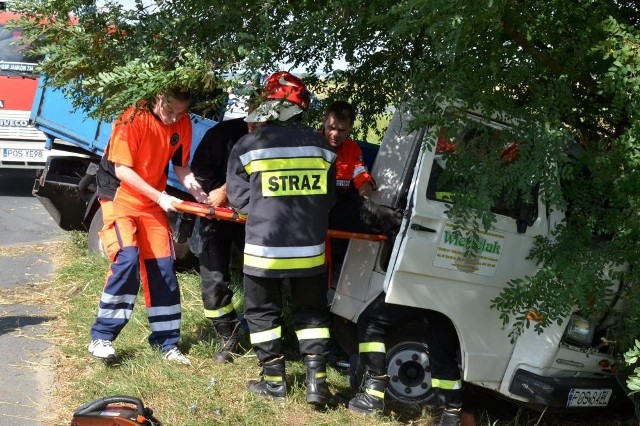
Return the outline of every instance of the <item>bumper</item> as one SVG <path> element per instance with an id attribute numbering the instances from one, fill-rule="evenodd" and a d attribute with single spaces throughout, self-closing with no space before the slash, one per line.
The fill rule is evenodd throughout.
<path id="1" fill-rule="evenodd" d="M 528 399 L 530 403 L 553 407 L 564 408 L 568 406 L 569 396 L 572 389 L 590 389 L 594 390 L 609 389 L 613 390 L 606 406 L 615 406 L 625 404 L 629 404 L 630 400 L 616 378 L 615 377 L 593 378 L 588 378 L 548 377 L 537 375 L 526 370 L 518 369 L 515 374 L 509 388 L 509 392 L 520 397 Z"/>

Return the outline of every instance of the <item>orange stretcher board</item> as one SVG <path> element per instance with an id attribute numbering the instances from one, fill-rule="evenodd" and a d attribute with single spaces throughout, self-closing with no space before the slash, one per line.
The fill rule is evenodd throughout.
<path id="1" fill-rule="evenodd" d="M 231 208 L 225 207 L 212 207 L 207 204 L 187 201 L 180 202 L 182 203 L 174 202 L 171 205 L 179 211 L 192 214 L 211 219 L 219 219 L 243 223 L 247 220 Z M 387 241 L 387 236 L 380 234 L 375 234 L 359 233 L 344 231 L 329 229 L 326 236 L 333 238 L 352 239 L 361 239 L 373 241 Z"/>

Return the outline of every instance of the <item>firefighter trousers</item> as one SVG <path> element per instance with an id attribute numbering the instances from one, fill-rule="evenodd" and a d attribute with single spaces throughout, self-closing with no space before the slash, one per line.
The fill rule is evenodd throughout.
<path id="1" fill-rule="evenodd" d="M 245 274 L 244 279 L 245 315 L 249 329 L 251 343 L 257 355 L 259 361 L 263 363 L 282 354 L 282 335 L 283 283 L 285 279 L 289 280 L 293 322 L 299 344 L 300 354 L 304 356 L 309 355 L 321 355 L 326 357 L 329 351 L 330 325 L 329 315 L 326 303 L 326 278 L 324 273 L 315 276 L 305 277 L 273 278 L 258 277 Z"/>
<path id="2" fill-rule="evenodd" d="M 174 265 L 175 255 L 171 232 L 166 214 L 160 207 L 143 211 L 108 201 L 101 201 L 103 216 L 103 227 L 100 232 L 100 238 L 111 263 L 103 292 L 100 299 L 97 317 L 91 329 L 92 340 L 102 339 L 112 341 L 116 338 L 130 319 L 141 282 L 151 331 L 148 339 L 150 344 L 165 351 L 177 346 L 180 335 L 181 309 L 179 288 Z"/>
<path id="3" fill-rule="evenodd" d="M 199 226 L 197 230 L 202 243 L 202 250 L 198 253 L 201 282 L 201 294 L 206 317 L 210 319 L 217 330 L 227 329 L 231 330 L 235 328 L 230 324 L 238 321 L 238 316 L 232 303 L 233 291 L 229 288 L 230 276 L 230 265 L 232 250 L 235 245 L 238 253 L 242 253 L 244 242 L 244 225 L 220 220 L 210 220 L 199 217 Z"/>
<path id="4" fill-rule="evenodd" d="M 431 369 L 432 385 L 434 391 L 443 404 L 452 407 L 458 407 L 462 405 L 462 384 L 460 372 L 457 360 L 459 345 L 457 334 L 451 323 L 444 315 L 412 307 L 385 303 L 386 294 L 382 292 L 371 302 L 360 316 L 357 323 L 359 344 L 359 357 L 364 369 L 372 375 L 379 376 L 386 374 L 386 345 L 387 337 L 396 329 L 406 323 L 426 317 L 428 322 L 426 341 L 429 348 L 429 360 Z"/>

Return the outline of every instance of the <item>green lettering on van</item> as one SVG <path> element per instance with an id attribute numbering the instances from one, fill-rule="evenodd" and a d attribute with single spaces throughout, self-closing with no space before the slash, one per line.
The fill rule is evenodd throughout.
<path id="1" fill-rule="evenodd" d="M 454 245 L 463 248 L 473 247 L 477 252 L 487 252 L 493 254 L 499 255 L 501 250 L 501 245 L 496 241 L 491 243 L 484 239 L 480 238 L 465 238 L 455 234 L 454 232 L 447 231 L 445 230 L 444 240 L 445 244 Z"/>

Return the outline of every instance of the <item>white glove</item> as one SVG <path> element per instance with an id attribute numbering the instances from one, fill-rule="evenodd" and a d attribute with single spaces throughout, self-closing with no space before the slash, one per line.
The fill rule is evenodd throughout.
<path id="1" fill-rule="evenodd" d="M 178 203 L 182 203 L 183 201 L 175 197 L 169 195 L 163 191 L 158 198 L 156 202 L 165 212 L 176 212 L 177 210 L 173 207 L 172 203 L 174 202 Z"/>

